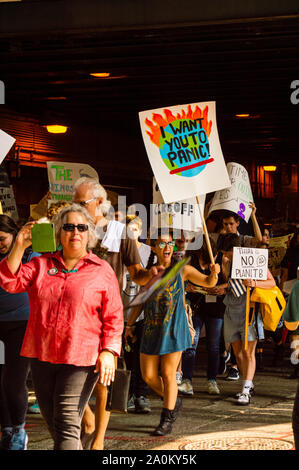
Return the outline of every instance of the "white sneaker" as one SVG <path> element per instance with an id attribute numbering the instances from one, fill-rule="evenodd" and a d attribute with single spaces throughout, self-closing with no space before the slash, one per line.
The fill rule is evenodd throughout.
<path id="1" fill-rule="evenodd" d="M 181 384 L 179 385 L 178 386 L 178 391 L 185 395 L 192 395 L 194 394 L 192 384 L 190 380 L 188 379 L 183 379 Z"/>
<path id="2" fill-rule="evenodd" d="M 238 398 L 237 401 L 238 404 L 244 406 L 245 406 L 249 405 L 250 401 L 250 395 L 247 393 L 241 393 Z"/>
<path id="3" fill-rule="evenodd" d="M 176 379 L 177 385 L 181 385 L 182 381 L 182 373 L 178 372 L 176 372 Z"/>
<path id="4" fill-rule="evenodd" d="M 208 393 L 212 395 L 216 395 L 220 394 L 220 389 L 218 387 L 217 382 L 213 380 L 214 381 L 208 381 Z"/>

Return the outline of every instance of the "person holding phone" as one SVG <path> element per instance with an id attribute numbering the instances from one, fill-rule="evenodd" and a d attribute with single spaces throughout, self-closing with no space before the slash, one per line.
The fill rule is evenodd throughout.
<path id="1" fill-rule="evenodd" d="M 22 266 L 21 261 L 25 249 L 31 244 L 31 232 L 34 222 L 27 223 L 19 232 L 9 256 L 0 263 L 0 286 L 10 293 L 28 292 L 31 308 L 30 315 L 20 355 L 30 358 L 33 383 L 41 411 L 53 439 L 55 450 L 79 450 L 81 446 L 80 435 L 82 414 L 95 385 L 99 379 L 104 386 L 109 386 L 114 379 L 115 365 L 114 357 L 120 354 L 123 325 L 123 309 L 117 279 L 110 265 L 89 251 L 89 247 L 94 241 L 94 225 L 86 209 L 74 203 L 59 212 L 53 221 L 55 228 L 57 246 L 61 245 L 61 251 L 45 254 Z"/>

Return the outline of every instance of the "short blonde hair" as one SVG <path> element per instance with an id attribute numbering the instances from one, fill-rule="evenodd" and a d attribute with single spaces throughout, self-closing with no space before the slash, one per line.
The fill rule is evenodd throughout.
<path id="1" fill-rule="evenodd" d="M 56 202 L 51 204 L 47 211 L 47 218 L 50 220 L 56 216 L 59 211 L 66 207 L 70 206 L 70 203 L 66 201 L 58 201 Z"/>
<path id="2" fill-rule="evenodd" d="M 87 248 L 91 248 L 95 246 L 97 239 L 95 231 L 95 226 L 91 217 L 88 212 L 85 208 L 78 204 L 73 203 L 68 206 L 61 209 L 55 216 L 52 221 L 54 225 L 55 229 L 55 234 L 57 247 L 60 243 L 60 235 L 64 217 L 69 213 L 73 213 L 73 212 L 82 214 L 85 218 L 88 226 L 88 241 Z"/>
<path id="3" fill-rule="evenodd" d="M 138 226 L 139 230 L 143 229 L 142 228 L 142 219 L 136 215 L 134 214 L 130 214 L 126 216 L 126 225 L 135 224 Z"/>

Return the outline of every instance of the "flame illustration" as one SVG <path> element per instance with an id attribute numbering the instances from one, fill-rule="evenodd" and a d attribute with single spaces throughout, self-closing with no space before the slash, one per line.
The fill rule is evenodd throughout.
<path id="1" fill-rule="evenodd" d="M 145 124 L 149 127 L 150 131 L 146 131 L 152 143 L 159 147 L 159 145 L 161 134 L 161 127 L 164 129 L 172 122 L 177 120 L 190 119 L 190 120 L 195 119 L 202 118 L 201 124 L 203 128 L 204 128 L 208 138 L 210 134 L 212 127 L 212 120 L 208 121 L 208 106 L 205 107 L 203 111 L 202 111 L 197 104 L 193 112 L 191 106 L 192 105 L 188 105 L 187 113 L 183 108 L 176 116 L 168 109 L 163 110 L 165 116 L 164 118 L 161 114 L 153 113 L 151 122 L 147 117 L 145 120 Z"/>

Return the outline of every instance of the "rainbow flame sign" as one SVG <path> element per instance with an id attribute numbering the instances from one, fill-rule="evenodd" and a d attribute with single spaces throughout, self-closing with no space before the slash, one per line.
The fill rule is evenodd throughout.
<path id="1" fill-rule="evenodd" d="M 203 102 L 184 105 L 179 105 L 166 108 L 162 108 L 140 112 L 139 117 L 142 135 L 150 163 L 157 181 L 165 203 L 181 200 L 226 188 L 231 185 L 221 148 L 217 129 L 216 116 L 216 102 Z"/>

